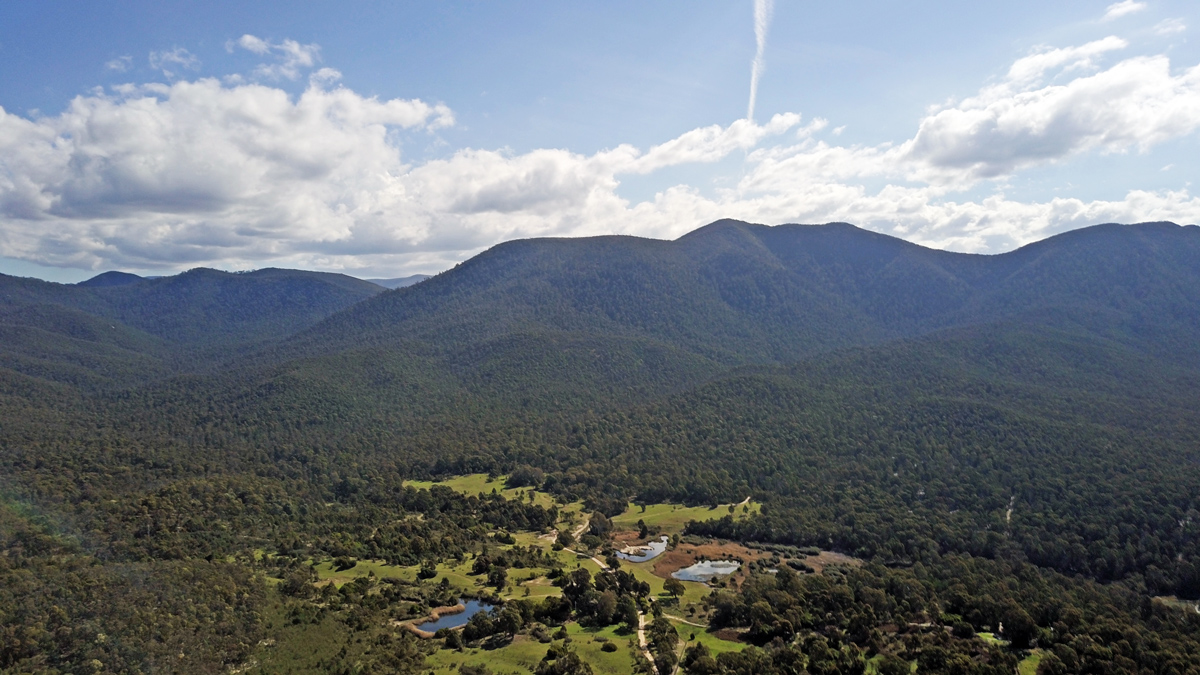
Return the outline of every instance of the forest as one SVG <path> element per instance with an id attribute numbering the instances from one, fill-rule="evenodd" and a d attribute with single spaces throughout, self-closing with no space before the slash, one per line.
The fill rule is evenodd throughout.
<path id="1" fill-rule="evenodd" d="M 445 654 L 540 645 L 523 673 L 607 672 L 604 667 L 697 673 L 1013 673 L 1200 673 L 1200 345 L 1200 228 L 1161 223 L 1087 227 L 995 257 L 938 252 L 846 225 L 764 227 L 722 220 L 669 243 L 624 237 L 508 242 L 416 285 L 390 290 L 346 276 L 279 270 L 232 274 L 202 269 L 156 280 L 110 273 L 75 286 L 0 276 L 0 672 L 438 672 Z M 634 504 L 706 508 L 748 499 L 762 509 L 714 513 L 667 530 L 673 548 L 725 541 L 779 564 L 747 562 L 736 581 L 662 591 L 663 579 L 614 558 L 625 537 L 654 538 L 648 527 L 614 526 Z M 496 608 L 435 639 L 421 639 L 399 627 L 457 597 L 484 597 Z M 857 565 L 814 573 L 795 551 L 812 549 L 845 555 Z M 496 491 L 453 490 L 437 482 L 474 474 L 508 477 Z M 265 655 L 290 640 L 318 645 L 310 658 L 275 663 Z M 640 615 L 653 664 L 630 646 Z M 622 647 L 604 653 L 592 633 Z"/>

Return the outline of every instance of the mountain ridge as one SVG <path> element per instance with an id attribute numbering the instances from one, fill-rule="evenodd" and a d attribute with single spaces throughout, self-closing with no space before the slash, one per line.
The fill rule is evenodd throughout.
<path id="1" fill-rule="evenodd" d="M 384 341 L 401 333 L 407 339 L 436 331 L 440 339 L 455 339 L 456 331 L 498 334 L 535 325 L 545 330 L 594 330 L 677 343 L 707 357 L 720 356 L 727 346 L 696 338 L 696 333 L 718 329 L 748 341 L 743 353 L 725 353 L 725 360 L 785 361 L 830 348 L 914 335 L 929 329 L 989 320 L 1016 310 L 1078 304 L 1105 280 L 1104 271 L 1093 266 L 1070 279 L 1039 268 L 1071 261 L 1073 247 L 1101 244 L 1113 233 L 1151 232 L 1178 240 L 1175 245 L 1146 252 L 1126 247 L 1121 255 L 1172 254 L 1185 273 L 1190 261 L 1200 261 L 1200 229 L 1162 223 L 1088 228 L 992 257 L 939 251 L 843 224 L 760 226 L 725 219 L 669 241 L 607 236 L 590 238 L 521 240 L 498 245 L 415 288 L 386 294 L 333 315 L 308 330 L 317 339 Z M 1170 284 L 1185 290 L 1172 306 L 1192 306 L 1200 299 L 1186 290 L 1198 275 Z M 705 326 L 681 331 L 679 316 L 706 312 Z M 774 335 L 752 333 L 754 322 L 775 322 Z M 493 310 L 502 294 L 512 305 L 503 317 Z M 422 323 L 437 320 L 437 329 L 422 331 Z M 1052 303 L 1036 296 L 1047 292 L 1057 293 Z M 729 245 L 729 236 L 741 237 L 741 243 Z M 681 311 L 673 302 L 692 303 Z M 1111 307 L 1126 298 L 1109 298 Z M 1148 280 L 1132 296 L 1145 292 Z M 1109 276 L 1117 288 L 1121 278 Z"/>

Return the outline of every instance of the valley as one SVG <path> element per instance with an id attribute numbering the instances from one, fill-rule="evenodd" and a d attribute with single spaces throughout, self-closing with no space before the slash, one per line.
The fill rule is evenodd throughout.
<path id="1" fill-rule="evenodd" d="M 522 240 L 501 244 L 437 276 L 393 289 L 341 276 L 276 269 L 235 275 L 205 269 L 157 279 L 111 274 L 77 286 L 0 277 L 0 672 L 475 673 L 1013 673 L 1186 673 L 1200 669 L 1200 406 L 1200 228 L 1163 223 L 1095 225 L 992 257 L 935 251 L 843 224 L 767 226 L 720 220 L 671 242 L 624 237 Z M 490 605 L 460 628 L 419 637 L 410 627 L 465 600 Z"/>

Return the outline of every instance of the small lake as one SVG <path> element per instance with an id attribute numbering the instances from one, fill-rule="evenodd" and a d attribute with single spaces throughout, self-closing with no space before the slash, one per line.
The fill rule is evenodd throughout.
<path id="1" fill-rule="evenodd" d="M 631 553 L 617 552 L 616 556 L 621 559 L 636 563 L 646 562 L 662 554 L 666 550 L 669 539 L 665 534 L 658 542 L 651 542 L 635 548 L 641 549 L 641 553 Z"/>
<path id="2" fill-rule="evenodd" d="M 478 600 L 468 599 L 459 599 L 466 608 L 463 612 L 445 615 L 435 621 L 431 621 L 415 626 L 420 630 L 433 633 L 443 628 L 458 628 L 464 626 L 472 616 L 481 612 L 488 612 L 495 606 Z"/>
<path id="3" fill-rule="evenodd" d="M 741 563 L 736 561 L 702 561 L 675 572 L 670 575 L 678 580 L 701 582 L 708 582 L 714 577 L 732 574 L 740 569 Z"/>

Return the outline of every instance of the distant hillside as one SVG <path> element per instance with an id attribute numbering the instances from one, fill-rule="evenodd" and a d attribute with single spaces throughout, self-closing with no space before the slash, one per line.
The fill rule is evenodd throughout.
<path id="1" fill-rule="evenodd" d="M 493 393 L 523 391 L 534 397 L 622 397 L 629 391 L 648 395 L 703 380 L 736 365 L 788 363 L 837 349 L 883 343 L 948 328 L 1014 320 L 1048 326 L 1075 326 L 1088 333 L 1189 365 L 1200 363 L 1200 346 L 1190 337 L 1200 330 L 1200 228 L 1161 223 L 1128 226 L 1104 225 L 1064 234 L 1003 255 L 981 256 L 933 250 L 843 224 L 769 227 L 722 220 L 671 242 L 623 237 L 525 240 L 502 244 L 417 286 L 379 295 L 335 315 L 293 338 L 271 358 L 281 360 L 375 350 L 391 353 L 390 359 L 429 361 L 422 368 L 467 387 Z M 352 367 L 343 377 L 360 377 Z"/>
<path id="2" fill-rule="evenodd" d="M 752 553 L 740 577 L 670 599 L 645 587 L 647 597 L 715 630 L 688 642 L 689 672 L 1200 672 L 1200 459 L 1200 228 L 1161 223 L 1095 226 L 991 257 L 936 251 L 844 224 L 765 226 L 722 220 L 670 242 L 620 236 L 503 243 L 433 278 L 396 290 L 340 275 L 278 270 L 236 274 L 200 269 L 158 280 L 111 272 L 75 286 L 0 276 L 0 598 L 0 671 L 166 671 L 426 672 L 446 654 L 511 655 L 547 637 L 542 625 L 486 642 L 474 638 L 535 617 L 597 621 L 604 596 L 653 575 L 580 577 L 575 550 L 604 558 L 612 543 L 598 526 L 633 504 L 710 506 L 711 517 L 688 523 L 674 555 L 701 536 L 726 541 L 720 549 Z M 464 652 L 453 652 L 455 637 L 420 644 L 394 623 L 493 589 L 510 603 L 463 630 Z M 411 481 L 477 473 L 520 478 L 522 489 L 463 495 L 446 487 L 420 488 Z M 578 504 L 592 515 L 570 550 L 554 551 L 542 532 L 578 528 Z M 805 575 L 813 548 L 859 559 Z M 666 641 L 670 618 L 647 619 L 650 643 Z M 541 599 L 554 578 L 570 602 Z M 750 498 L 761 510 L 717 509 Z M 744 651 L 705 656 L 706 643 Z"/>
<path id="3" fill-rule="evenodd" d="M 417 286 L 376 295 L 244 361 L 230 374 L 170 383 L 127 411 L 132 426 L 177 439 L 200 427 L 227 447 L 315 448 L 437 475 L 507 470 L 527 462 L 554 476 L 552 485 L 566 496 L 718 503 L 749 494 L 770 495 L 780 512 L 712 533 L 729 538 L 822 546 L 909 561 L 936 549 L 992 557 L 1017 553 L 1064 572 L 1116 580 L 1157 565 L 1156 588 L 1200 593 L 1200 578 L 1186 562 L 1200 553 L 1200 536 L 1191 530 L 1152 531 L 1197 506 L 1196 439 L 1200 437 L 1200 371 L 1193 337 L 1200 329 L 1200 228 L 1160 224 L 1090 227 L 994 257 L 938 252 L 845 225 L 764 227 L 724 221 L 670 242 L 623 237 L 506 243 Z M 1022 506 L 1005 538 L 984 534 L 1014 497 Z M 1097 551 L 1132 550 L 1158 553 L 1099 558 Z"/>
<path id="4" fill-rule="evenodd" d="M 148 279 L 117 272 L 106 273 L 74 286 L 0 275 L 0 330 L 9 338 L 0 345 L 0 362 L 13 369 L 59 381 L 98 384 L 102 382 L 133 382 L 230 358 L 240 348 L 292 334 L 383 290 L 379 286 L 343 275 L 272 269 L 236 274 L 198 268 L 176 276 Z"/>
<path id="5" fill-rule="evenodd" d="M 143 277 L 134 274 L 117 271 L 108 271 L 100 274 L 87 280 L 77 283 L 77 286 L 97 288 L 98 287 L 105 287 L 125 285 L 143 280 Z"/>
<path id="6" fill-rule="evenodd" d="M 382 279 L 367 279 L 365 280 L 388 289 L 396 289 L 410 286 L 425 280 L 431 277 L 431 275 L 419 274 L 398 278 Z"/>
<path id="7" fill-rule="evenodd" d="M 1118 312 L 1121 326 L 1135 334 L 1142 322 L 1160 323 L 1163 318 L 1195 322 L 1200 291 L 1200 228 L 1160 224 L 1128 226 L 1106 225 L 1075 231 L 999 256 L 979 256 L 931 250 L 844 224 L 766 227 L 722 220 L 671 242 L 624 237 L 526 240 L 502 244 L 415 288 L 379 296 L 325 322 L 312 333 L 311 340 L 406 339 L 437 335 L 439 341 L 459 342 L 534 330 L 579 331 L 654 339 L 728 362 L 787 360 L 825 349 L 921 333 L 947 326 L 991 321 L 1004 316 L 1065 307 L 1077 312 Z"/>

